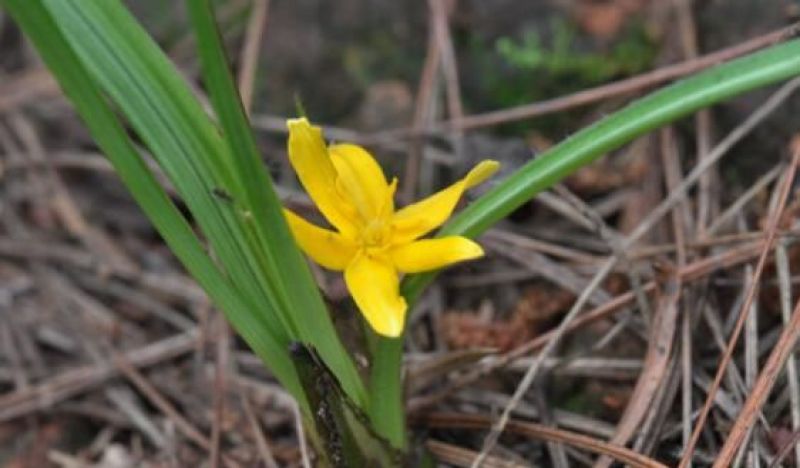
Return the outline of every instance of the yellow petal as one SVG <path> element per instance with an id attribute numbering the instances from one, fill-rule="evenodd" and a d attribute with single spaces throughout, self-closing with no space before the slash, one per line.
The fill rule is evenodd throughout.
<path id="1" fill-rule="evenodd" d="M 386 209 L 388 186 L 383 171 L 375 159 L 362 147 L 350 144 L 331 145 L 328 149 L 331 159 L 339 177 L 338 181 L 339 187 L 355 205 L 363 219 L 367 222 L 376 218 Z M 387 200 L 392 203 L 390 195 Z M 393 211 L 393 206 L 387 212 Z"/>
<path id="2" fill-rule="evenodd" d="M 394 238 L 398 244 L 404 244 L 425 235 L 446 221 L 456 206 L 464 191 L 482 182 L 492 175 L 499 167 L 499 162 L 487 160 L 480 163 L 469 172 L 464 178 L 447 188 L 419 202 L 410 205 L 398 211 L 393 218 L 393 226 L 395 230 Z"/>
<path id="3" fill-rule="evenodd" d="M 483 256 L 484 252 L 480 245 L 467 238 L 459 236 L 420 240 L 401 246 L 393 248 L 390 252 L 392 261 L 397 269 L 404 273 L 417 273 L 437 269 L 458 262 L 477 258 Z"/>
<path id="4" fill-rule="evenodd" d="M 317 263 L 326 268 L 341 271 L 351 262 L 356 253 L 356 245 L 337 232 L 321 228 L 307 221 L 289 210 L 284 209 L 284 214 L 294 237 L 297 243 L 303 251 Z"/>
<path id="5" fill-rule="evenodd" d="M 336 185 L 338 174 L 329 155 L 319 127 L 313 126 L 304 118 L 287 120 L 289 131 L 288 150 L 290 161 L 300 181 L 311 198 L 328 221 L 342 233 L 349 238 L 355 238 L 358 227 L 357 212 L 351 201 L 347 199 L 337 190 Z"/>
<path id="6" fill-rule="evenodd" d="M 397 272 L 388 260 L 375 257 L 360 252 L 345 271 L 345 278 L 347 286 L 352 295 L 355 302 L 371 327 L 379 334 L 390 337 L 399 337 L 403 330 L 407 306 L 405 300 L 399 294 L 399 280 Z"/>

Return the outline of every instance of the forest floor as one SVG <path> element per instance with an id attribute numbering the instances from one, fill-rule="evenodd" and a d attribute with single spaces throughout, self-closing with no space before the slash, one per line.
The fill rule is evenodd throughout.
<path id="1" fill-rule="evenodd" d="M 794 354 L 778 369 L 768 357 L 795 348 L 789 334 L 800 276 L 800 201 L 795 173 L 800 146 L 800 80 L 734 99 L 650 134 L 584 168 L 536 198 L 480 238 L 487 257 L 446 271 L 428 291 L 412 313 L 405 357 L 409 424 L 416 445 L 427 449 L 442 466 L 471 466 L 496 416 L 510 409 L 511 422 L 483 467 L 601 466 L 613 459 L 634 466 L 675 466 L 690 453 L 695 468 L 713 464 L 730 433 L 752 416 L 743 410 L 751 394 L 766 393 L 753 412 L 755 425 L 729 463 L 734 466 L 800 466 L 800 368 Z M 8 16 L 0 14 L 0 466 L 17 468 L 167 466 L 303 466 L 314 456 L 304 444 L 295 404 L 230 329 L 202 291 L 183 270 L 125 190 L 45 68 Z M 450 184 L 481 159 L 492 158 L 503 163 L 502 178 L 555 143 L 653 89 L 714 64 L 785 39 L 780 32 L 800 19 L 799 3 L 787 0 L 660 1 L 632 0 L 450 0 L 410 1 L 375 0 L 299 1 L 232 0 L 220 2 L 218 17 L 237 70 L 255 70 L 247 98 L 263 155 L 287 204 L 313 215 L 287 163 L 285 118 L 294 116 L 297 100 L 331 139 L 365 144 L 401 182 L 398 197 L 403 204 Z M 127 2 L 172 59 L 196 83 L 198 66 L 181 2 L 142 0 Z M 345 315 L 353 311 L 340 275 L 315 270 L 327 299 Z"/>

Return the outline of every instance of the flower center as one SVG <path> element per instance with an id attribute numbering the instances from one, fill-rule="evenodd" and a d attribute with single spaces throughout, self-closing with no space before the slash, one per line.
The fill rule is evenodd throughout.
<path id="1" fill-rule="evenodd" d="M 388 244 L 390 237 L 390 231 L 389 224 L 381 220 L 377 219 L 369 222 L 362 232 L 361 240 L 362 244 L 365 248 L 372 248 L 384 246 Z"/>

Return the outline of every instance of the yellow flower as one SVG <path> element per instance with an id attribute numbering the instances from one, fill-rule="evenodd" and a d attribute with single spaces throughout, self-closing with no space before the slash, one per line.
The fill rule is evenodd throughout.
<path id="1" fill-rule="evenodd" d="M 365 149 L 351 144 L 326 145 L 319 127 L 313 126 L 304 118 L 288 120 L 289 136 L 288 149 L 290 161 L 306 191 L 336 231 L 322 228 L 310 223 L 289 210 L 285 210 L 287 221 L 300 248 L 316 262 L 326 268 L 344 272 L 346 284 L 359 308 L 372 328 L 381 335 L 396 337 L 402 334 L 407 306 L 399 291 L 399 274 L 422 272 L 482 256 L 484 251 L 478 244 L 464 237 L 456 236 L 418 240 L 443 223 L 451 214 L 464 191 L 480 183 L 493 174 L 500 165 L 495 161 L 483 161 L 470 171 L 464 178 L 447 188 L 419 202 L 395 211 L 394 200 L 397 178 L 388 183 L 379 165 Z"/>

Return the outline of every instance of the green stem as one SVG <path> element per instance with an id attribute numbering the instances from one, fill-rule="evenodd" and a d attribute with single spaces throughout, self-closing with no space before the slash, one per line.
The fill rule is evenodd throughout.
<path id="1" fill-rule="evenodd" d="M 741 94 L 800 74 L 800 40 L 793 40 L 727 63 L 680 81 L 635 102 L 621 110 L 582 130 L 525 165 L 508 178 L 466 208 L 439 231 L 438 236 L 461 235 L 474 238 L 545 189 L 553 185 L 578 169 L 646 133 L 706 107 Z M 402 356 L 400 340 L 386 340 L 377 344 L 369 394 L 376 395 L 380 389 L 383 397 L 373 402 L 370 413 L 373 418 L 390 418 L 386 421 L 372 419 L 376 427 L 383 427 L 382 433 L 402 431 L 398 429 L 387 428 L 386 424 L 402 424 L 403 409 L 400 372 Z M 403 293 L 409 304 L 413 304 L 438 272 L 434 271 L 410 277 L 403 282 Z"/>
<path id="2" fill-rule="evenodd" d="M 403 342 L 402 338 L 377 337 L 369 384 L 370 394 L 369 416 L 374 429 L 391 443 L 396 448 L 404 450 L 407 446 L 402 377 L 402 364 Z"/>

